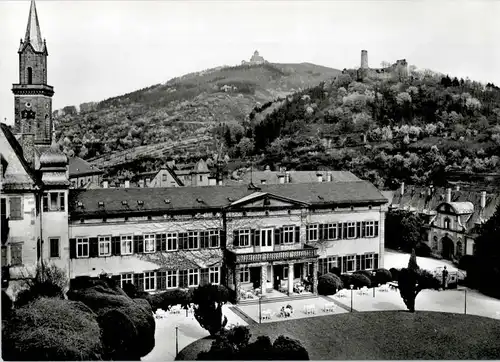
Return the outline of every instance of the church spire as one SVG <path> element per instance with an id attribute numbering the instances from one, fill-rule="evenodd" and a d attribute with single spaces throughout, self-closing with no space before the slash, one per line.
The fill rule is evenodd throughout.
<path id="1" fill-rule="evenodd" d="M 35 0 L 31 0 L 31 5 L 29 15 L 26 32 L 25 39 L 24 38 L 25 43 L 30 43 L 36 52 L 43 52 L 43 43 L 36 10 Z"/>

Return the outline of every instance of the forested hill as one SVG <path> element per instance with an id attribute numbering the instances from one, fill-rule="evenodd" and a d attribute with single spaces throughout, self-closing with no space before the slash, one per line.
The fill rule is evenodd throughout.
<path id="1" fill-rule="evenodd" d="M 230 67 L 220 67 L 186 75 L 167 82 L 99 102 L 83 103 L 79 107 L 69 106 L 54 113 L 58 132 L 58 141 L 69 156 L 75 154 L 87 159 L 104 156 L 113 164 L 113 158 L 120 150 L 122 156 L 128 149 L 132 158 L 141 156 L 140 152 L 134 152 L 138 146 L 157 145 L 156 151 L 163 152 L 162 145 L 198 137 L 202 140 L 213 139 L 212 129 L 219 122 L 232 124 L 238 126 L 255 106 L 316 85 L 322 81 L 334 78 L 340 71 L 308 63 L 294 64 L 284 64 L 265 63 Z M 214 146 L 215 142 L 200 142 L 197 148 L 200 152 L 186 155 L 193 157 L 206 157 L 207 147 Z M 175 147 L 167 152 L 175 153 Z"/>
<path id="2" fill-rule="evenodd" d="M 431 72 L 412 69 L 408 78 L 403 78 L 395 74 L 390 77 L 365 78 L 360 81 L 355 81 L 355 71 L 343 73 L 334 80 L 287 97 L 284 101 L 267 104 L 252 111 L 244 133 L 236 144 L 230 129 L 220 130 L 235 156 L 260 158 L 262 165 L 282 166 L 292 169 L 315 169 L 323 167 L 339 170 L 348 170 L 380 187 L 393 187 L 401 181 L 417 184 L 433 183 L 437 185 L 445 182 L 445 172 L 450 170 L 479 173 L 500 171 L 500 89 L 493 84 L 483 85 L 474 81 L 454 78 Z"/>

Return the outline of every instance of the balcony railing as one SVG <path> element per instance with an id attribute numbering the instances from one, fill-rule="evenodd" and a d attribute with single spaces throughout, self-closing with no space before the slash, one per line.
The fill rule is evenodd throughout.
<path id="1" fill-rule="evenodd" d="M 285 260 L 297 259 L 304 258 L 312 258 L 317 257 L 317 248 L 307 248 L 305 249 L 300 249 L 284 251 L 276 251 L 256 253 L 247 253 L 241 254 L 232 252 L 234 258 L 236 263 L 268 262 L 272 261 Z"/>

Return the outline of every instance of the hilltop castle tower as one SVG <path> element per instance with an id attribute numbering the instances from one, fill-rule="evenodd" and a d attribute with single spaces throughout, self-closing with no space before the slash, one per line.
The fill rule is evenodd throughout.
<path id="1" fill-rule="evenodd" d="M 368 57 L 367 50 L 362 50 L 361 53 L 361 69 L 368 69 Z"/>
<path id="2" fill-rule="evenodd" d="M 21 39 L 19 50 L 19 84 L 13 84 L 12 91 L 15 99 L 14 132 L 23 146 L 27 144 L 44 145 L 50 146 L 52 139 L 52 97 L 54 93 L 53 87 L 47 84 L 47 59 L 48 53 L 46 43 L 42 38 L 34 0 L 31 3 L 24 41 Z M 32 157 L 30 150 L 26 150 L 28 160 Z"/>

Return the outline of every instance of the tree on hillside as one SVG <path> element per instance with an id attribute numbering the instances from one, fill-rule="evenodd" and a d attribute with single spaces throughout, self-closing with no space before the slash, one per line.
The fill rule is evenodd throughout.
<path id="1" fill-rule="evenodd" d="M 398 286 L 402 299 L 410 312 L 415 312 L 415 300 L 420 291 L 427 289 L 439 289 L 439 281 L 430 273 L 426 270 L 419 268 L 416 259 L 415 251 L 413 250 L 409 260 L 408 267 L 400 270 L 398 274 Z"/>
<path id="2" fill-rule="evenodd" d="M 222 305 L 226 303 L 228 298 L 224 295 L 222 295 L 221 290 L 217 285 L 207 284 L 195 289 L 193 293 L 194 315 L 200 326 L 207 330 L 213 336 L 221 332 L 227 323 L 227 318 L 222 313 Z"/>

